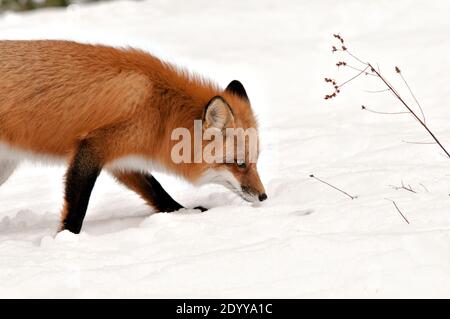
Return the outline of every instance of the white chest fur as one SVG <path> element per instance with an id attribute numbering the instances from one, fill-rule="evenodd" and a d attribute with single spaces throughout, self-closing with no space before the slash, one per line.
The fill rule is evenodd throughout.
<path id="1" fill-rule="evenodd" d="M 25 161 L 37 162 L 47 164 L 67 164 L 67 158 L 54 156 L 46 154 L 41 154 L 25 150 L 11 146 L 6 143 L 0 141 L 0 162 L 17 163 Z M 107 164 L 105 168 L 114 171 L 129 171 L 150 172 L 152 171 L 163 172 L 167 171 L 160 164 L 150 159 L 135 155 L 125 156 Z"/>
<path id="2" fill-rule="evenodd" d="M 63 164 L 66 162 L 66 158 L 62 157 L 58 157 L 53 155 L 38 153 L 14 147 L 6 143 L 0 141 L 0 161 L 4 161 L 13 162 L 17 163 L 25 160 L 28 161 L 37 162 L 47 164 Z"/>
<path id="3" fill-rule="evenodd" d="M 130 155 L 125 157 L 120 158 L 106 165 L 106 168 L 113 171 L 136 171 L 143 172 L 156 171 L 158 172 L 165 171 L 163 167 L 158 163 L 154 161 L 144 157 L 136 155 Z"/>

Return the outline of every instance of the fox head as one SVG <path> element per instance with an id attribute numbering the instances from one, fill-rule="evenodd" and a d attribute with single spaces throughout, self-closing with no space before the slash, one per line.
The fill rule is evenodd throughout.
<path id="1" fill-rule="evenodd" d="M 260 179 L 257 169 L 257 161 L 259 153 L 259 143 L 257 127 L 257 122 L 252 111 L 249 99 L 243 85 L 238 81 L 234 79 L 221 94 L 214 97 L 208 102 L 204 109 L 202 123 L 202 129 L 204 137 L 202 144 L 204 156 L 197 181 L 199 184 L 212 183 L 220 184 L 231 190 L 246 200 L 252 202 L 264 201 L 267 197 L 264 187 Z"/>

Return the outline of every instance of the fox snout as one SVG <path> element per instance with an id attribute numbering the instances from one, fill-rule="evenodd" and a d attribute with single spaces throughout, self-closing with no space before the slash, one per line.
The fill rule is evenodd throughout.
<path id="1" fill-rule="evenodd" d="M 262 194 L 248 186 L 241 186 L 242 191 L 243 195 L 242 197 L 248 201 L 253 202 L 257 202 L 257 201 L 261 202 L 267 199 L 267 195 L 263 190 Z"/>
<path id="2" fill-rule="evenodd" d="M 248 202 L 260 202 L 265 201 L 268 197 L 261 181 L 258 173 L 254 164 L 242 170 L 233 165 L 225 164 L 222 168 L 216 169 L 209 169 L 204 175 L 199 182 L 200 184 L 213 183 L 219 184 L 224 186 L 232 191 Z"/>
<path id="3" fill-rule="evenodd" d="M 251 167 L 246 173 L 241 176 L 241 189 L 242 193 L 241 196 L 246 200 L 252 202 L 261 202 L 267 199 L 267 195 L 258 173 L 255 167 Z"/>

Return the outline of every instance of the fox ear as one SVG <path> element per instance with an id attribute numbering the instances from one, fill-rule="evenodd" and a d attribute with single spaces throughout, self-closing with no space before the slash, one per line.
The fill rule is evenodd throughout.
<path id="1" fill-rule="evenodd" d="M 205 109 L 204 120 L 206 127 L 213 127 L 217 128 L 221 130 L 229 124 L 234 122 L 234 117 L 231 109 L 225 100 L 221 96 L 217 96 L 212 98 L 208 104 Z"/>
<path id="2" fill-rule="evenodd" d="M 241 82 L 237 80 L 232 80 L 226 88 L 225 91 L 236 95 L 248 101 L 249 99 L 248 97 L 245 89 Z"/>

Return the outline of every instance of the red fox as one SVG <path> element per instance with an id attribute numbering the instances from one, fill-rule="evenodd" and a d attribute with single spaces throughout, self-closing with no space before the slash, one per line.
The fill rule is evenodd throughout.
<path id="1" fill-rule="evenodd" d="M 65 41 L 41 40 L 37 41 L 0 41 L 0 185 L 6 181 L 21 160 L 30 158 L 39 160 L 62 161 L 69 164 L 65 177 L 65 191 L 60 230 L 68 230 L 74 233 L 80 233 L 92 189 L 101 170 L 107 170 L 121 183 L 137 193 L 152 207 L 161 212 L 171 212 L 184 208 L 169 195 L 150 173 L 160 170 L 180 176 L 193 184 L 218 183 L 228 187 L 248 201 L 264 201 L 267 197 L 257 171 L 256 162 L 236 161 L 229 163 L 184 162 L 176 164 L 171 158 L 171 150 L 177 141 L 171 140 L 171 132 L 177 128 L 185 128 L 193 132 L 195 120 L 201 120 L 203 130 L 210 128 L 221 130 L 228 128 L 258 128 L 245 89 L 239 81 L 234 80 L 224 89 L 210 81 L 167 63 L 148 53 L 135 49 L 123 49 Z"/>

